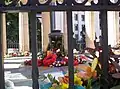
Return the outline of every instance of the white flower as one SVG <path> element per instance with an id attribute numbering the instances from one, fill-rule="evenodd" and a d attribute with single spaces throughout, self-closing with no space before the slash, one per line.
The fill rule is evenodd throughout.
<path id="1" fill-rule="evenodd" d="M 58 52 L 56 53 L 60 52 L 60 49 L 59 49 L 55 51 Z"/>

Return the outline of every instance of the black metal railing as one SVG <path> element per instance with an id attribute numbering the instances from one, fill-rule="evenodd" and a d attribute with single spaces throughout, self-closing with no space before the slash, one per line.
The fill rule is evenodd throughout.
<path id="1" fill-rule="evenodd" d="M 15 43 L 7 43 L 7 49 L 11 48 L 15 48 L 19 49 L 19 43 L 17 42 L 13 42 Z M 37 42 L 37 50 L 38 48 L 37 52 L 40 52 L 42 48 L 42 43 L 41 42 Z M 30 53 L 31 51 L 31 44 L 30 46 Z"/>
<path id="2" fill-rule="evenodd" d="M 52 0 L 45 0 L 44 4 L 39 2 L 39 0 L 27 0 L 29 1 L 25 4 L 22 4 L 22 2 L 18 0 L 13 0 L 13 2 L 8 5 L 6 5 L 4 4 L 4 0 L 0 0 L 0 24 L 1 22 L 0 29 L 0 34 L 3 35 L 1 34 L 2 28 L 2 13 L 6 12 L 10 12 L 14 11 L 18 12 L 23 11 L 28 12 L 30 13 L 31 31 L 31 40 L 32 56 L 32 75 L 33 85 L 33 89 L 39 89 L 38 79 L 38 75 L 37 58 L 37 52 L 36 47 L 37 49 L 36 42 L 36 14 L 37 12 L 54 11 L 66 11 L 67 13 L 67 20 L 68 42 L 68 54 L 69 64 L 68 62 L 69 78 L 70 82 L 69 83 L 69 89 L 74 89 L 73 84 L 74 86 L 74 77 L 73 56 L 73 47 L 72 40 L 73 42 L 72 33 L 72 11 L 100 11 L 100 19 L 102 34 L 102 42 L 103 54 L 102 52 L 103 57 L 101 58 L 103 58 L 102 62 L 103 76 L 107 78 L 108 76 L 108 40 L 108 36 L 107 19 L 107 11 L 119 11 L 120 9 L 120 5 L 119 7 L 120 1 L 120 0 L 119 0 L 115 3 L 113 3 L 109 0 L 98 0 L 98 2 L 96 4 L 91 0 L 90 3 L 92 5 L 86 6 L 87 1 L 88 2 L 90 1 L 88 0 L 81 0 L 84 1 L 80 3 L 75 0 L 63 0 L 63 3 L 56 1 L 56 5 L 53 6 L 50 4 Z M 0 57 L 0 89 L 5 89 L 4 84 L 4 73 L 2 55 L 2 42 L 0 38 L 0 52 L 1 50 Z M 106 89 L 108 89 L 108 85 L 106 83 L 103 88 Z M 19 5 L 18 3 L 19 1 Z"/>
<path id="3" fill-rule="evenodd" d="M 7 43 L 7 48 L 19 48 L 19 43 L 15 42 L 17 43 Z"/>

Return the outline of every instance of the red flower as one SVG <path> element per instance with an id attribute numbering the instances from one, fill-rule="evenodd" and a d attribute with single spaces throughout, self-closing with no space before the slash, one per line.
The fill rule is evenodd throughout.
<path id="1" fill-rule="evenodd" d="M 86 62 L 87 58 L 85 55 L 80 55 L 80 59 L 83 61 L 84 59 Z"/>
<path id="2" fill-rule="evenodd" d="M 31 66 L 32 64 L 32 60 L 27 60 L 23 63 L 26 65 L 27 65 Z M 42 65 L 42 60 L 38 59 L 37 60 L 37 65 L 40 66 Z"/>
<path id="3" fill-rule="evenodd" d="M 61 61 L 61 65 L 66 65 L 67 64 L 66 61 Z"/>
<path id="4" fill-rule="evenodd" d="M 78 59 L 75 57 L 74 60 L 74 66 L 78 65 L 79 63 Z"/>
<path id="5" fill-rule="evenodd" d="M 37 60 L 37 65 L 40 66 L 42 65 L 42 60 L 38 59 Z"/>
<path id="6" fill-rule="evenodd" d="M 44 58 L 43 61 L 43 65 L 45 66 L 49 66 L 53 64 L 56 60 L 56 57 L 58 57 L 54 54 L 50 54 Z"/>
<path id="7" fill-rule="evenodd" d="M 72 64 L 77 65 L 79 64 L 79 63 L 78 59 L 75 57 L 74 59 L 74 63 Z M 67 65 L 68 63 L 68 59 L 67 58 L 63 58 L 62 64 L 63 62 L 63 65 L 65 61 Z"/>
<path id="8" fill-rule="evenodd" d="M 78 65 L 79 63 L 76 59 L 74 62 L 74 66 Z"/>
<path id="9" fill-rule="evenodd" d="M 27 60 L 23 63 L 26 65 L 32 65 L 32 61 L 31 60 Z"/>
<path id="10" fill-rule="evenodd" d="M 12 57 L 17 57 L 19 55 L 16 53 L 12 53 Z"/>
<path id="11" fill-rule="evenodd" d="M 68 64 L 68 59 L 64 57 L 63 60 L 64 61 Z"/>

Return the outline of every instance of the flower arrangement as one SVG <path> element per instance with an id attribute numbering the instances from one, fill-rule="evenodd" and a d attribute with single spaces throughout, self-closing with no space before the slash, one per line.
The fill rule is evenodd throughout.
<path id="1" fill-rule="evenodd" d="M 68 57 L 63 55 L 60 51 L 56 50 L 58 51 L 56 53 L 51 51 L 47 51 L 46 53 L 40 54 L 38 55 L 39 57 L 37 60 L 39 66 L 55 67 L 67 66 L 68 64 Z M 75 53 L 74 58 L 74 66 L 76 66 L 80 64 L 82 64 L 86 62 L 88 60 L 86 56 L 84 55 L 77 54 L 77 56 Z M 28 61 L 27 59 L 24 63 L 25 65 L 29 65 L 30 67 L 31 63 L 31 60 Z"/>
<path id="2" fill-rule="evenodd" d="M 119 59 L 120 55 L 117 55 L 120 53 L 115 53 L 116 50 L 112 48 L 109 46 L 109 52 L 108 67 L 108 77 L 107 78 L 103 76 L 100 76 L 98 80 L 100 81 L 96 83 L 100 86 L 101 86 L 102 89 L 104 87 L 104 83 L 108 84 L 109 89 L 119 89 L 120 88 L 119 84 L 120 86 L 120 67 L 119 62 L 120 64 L 118 57 Z M 96 57 L 99 57 L 100 61 L 102 57 L 101 56 L 102 49 L 103 48 L 99 47 L 95 49 L 87 48 L 89 49 L 87 49 L 92 56 L 91 59 L 97 56 L 96 55 L 95 53 L 97 52 L 100 54 Z M 103 74 L 103 70 L 102 72 L 101 68 L 100 66 L 99 71 L 97 71 L 98 73 L 96 74 L 102 75 Z"/>
<path id="3" fill-rule="evenodd" d="M 43 65 L 45 66 L 49 66 L 53 64 L 56 60 L 56 56 L 57 58 L 56 54 L 50 53 L 52 54 L 47 55 L 43 60 Z"/>
<path id="4" fill-rule="evenodd" d="M 14 57 L 23 57 L 30 56 L 30 52 L 26 51 L 24 52 L 16 52 L 10 53 L 4 56 L 5 58 Z"/>
<path id="5" fill-rule="evenodd" d="M 25 60 L 24 63 L 24 65 L 31 66 L 32 64 L 32 60 Z M 42 66 L 42 61 L 38 56 L 37 63 L 38 67 Z"/>
<path id="6" fill-rule="evenodd" d="M 93 80 L 97 79 L 98 77 L 97 73 L 96 68 L 98 64 L 98 59 L 96 58 L 95 57 L 91 65 L 92 66 L 86 65 L 82 65 L 78 67 L 76 67 L 76 71 L 77 70 L 74 74 L 74 85 L 75 89 L 94 89 L 92 85 Z M 67 74 L 64 75 L 64 77 L 58 77 L 58 80 L 54 79 L 56 78 L 54 77 L 50 74 L 47 75 L 47 76 L 50 81 L 51 85 L 48 89 L 68 89 L 69 87 L 69 75 Z M 80 72 L 79 70 L 80 67 Z"/>

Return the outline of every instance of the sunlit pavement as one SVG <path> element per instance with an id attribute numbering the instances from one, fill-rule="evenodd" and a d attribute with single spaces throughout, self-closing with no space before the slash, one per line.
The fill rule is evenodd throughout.
<path id="1" fill-rule="evenodd" d="M 8 58 L 4 60 L 5 77 L 5 80 L 9 80 L 13 82 L 15 87 L 12 89 L 23 89 L 21 88 L 26 89 L 32 89 L 32 82 L 31 75 L 32 67 L 30 66 L 25 66 L 21 65 L 25 60 L 29 60 L 32 58 L 19 58 L 15 57 L 17 58 L 10 58 L 10 59 Z M 67 67 L 55 68 L 47 68 L 39 67 L 38 70 L 39 68 L 39 72 L 42 76 L 43 74 L 46 75 L 49 73 L 56 77 L 57 78 L 59 76 L 63 76 L 63 72 L 67 70 Z M 39 79 L 39 82 L 41 85 L 40 81 Z"/>
<path id="2" fill-rule="evenodd" d="M 5 73 L 4 74 L 5 74 L 5 80 L 9 80 L 12 81 L 14 83 L 14 88 L 13 89 L 32 89 L 31 85 L 32 85 L 32 82 L 30 82 L 31 80 L 27 78 L 26 75 L 24 75 L 24 72 L 26 73 L 27 72 L 29 75 L 31 75 L 31 73 L 27 72 L 27 69 L 25 69 L 24 67 L 23 68 L 21 68 L 21 64 L 23 64 L 23 63 L 25 60 L 30 60 L 31 59 L 31 57 L 14 57 L 14 58 L 6 58 L 6 59 L 4 59 L 4 69 L 5 69 Z M 23 71 L 23 73 L 22 73 L 22 70 L 26 70 L 26 71 Z"/>
<path id="3" fill-rule="evenodd" d="M 4 59 L 4 69 L 15 69 L 20 67 L 21 65 L 21 63 L 22 65 L 25 60 L 29 60 L 32 59 L 28 57 L 22 58 L 24 57 L 18 58 L 20 57 L 17 57 L 13 58 L 8 58 Z"/>
<path id="4" fill-rule="evenodd" d="M 32 89 L 32 87 L 26 86 L 18 86 L 13 89 Z"/>

